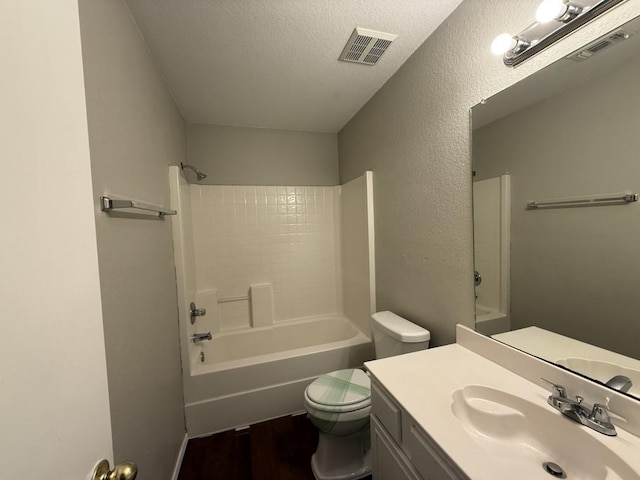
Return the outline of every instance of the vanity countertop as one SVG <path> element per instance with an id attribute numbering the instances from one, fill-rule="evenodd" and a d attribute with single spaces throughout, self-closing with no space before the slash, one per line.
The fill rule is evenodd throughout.
<path id="1" fill-rule="evenodd" d="M 554 414 L 553 420 L 564 423 L 563 429 L 582 429 L 625 461 L 640 476 L 640 439 L 621 428 L 617 428 L 618 436 L 607 437 L 568 419 L 547 404 L 547 398 L 550 392 L 491 361 L 459 345 L 456 344 L 365 363 L 372 374 L 420 426 L 458 466 L 472 480 L 521 479 L 535 479 L 548 480 L 552 477 L 539 466 L 524 466 L 501 451 L 500 444 L 492 445 L 492 438 L 482 439 L 475 433 L 468 433 L 452 411 L 452 393 L 468 385 L 483 385 L 526 400 L 548 410 Z M 606 479 L 619 479 L 611 473 Z M 591 454 L 587 451 L 583 451 L 585 457 Z"/>

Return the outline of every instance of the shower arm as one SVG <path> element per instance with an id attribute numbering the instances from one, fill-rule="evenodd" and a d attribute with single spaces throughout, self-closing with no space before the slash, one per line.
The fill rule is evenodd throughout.
<path id="1" fill-rule="evenodd" d="M 180 166 L 183 171 L 186 167 L 187 168 L 191 170 L 196 174 L 198 182 L 199 181 L 200 181 L 207 177 L 207 175 L 200 171 L 198 169 L 191 165 L 180 162 Z"/>

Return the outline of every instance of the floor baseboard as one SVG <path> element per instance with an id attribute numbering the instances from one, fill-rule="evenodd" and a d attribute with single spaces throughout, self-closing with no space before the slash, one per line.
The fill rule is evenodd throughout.
<path id="1" fill-rule="evenodd" d="M 182 463 L 189 439 L 188 434 L 185 434 L 183 441 L 177 457 L 172 477 L 172 480 L 177 480 L 179 475 Z"/>

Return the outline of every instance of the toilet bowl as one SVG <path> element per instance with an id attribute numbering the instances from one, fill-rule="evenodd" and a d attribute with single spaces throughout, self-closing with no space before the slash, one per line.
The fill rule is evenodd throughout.
<path id="1" fill-rule="evenodd" d="M 305 407 L 311 421 L 319 431 L 319 441 L 318 448 L 312 458 L 312 469 L 316 480 L 336 480 L 357 479 L 369 475 L 371 470 L 365 455 L 368 449 L 369 425 L 369 416 L 371 405 L 370 379 L 361 369 L 347 369 L 332 372 L 318 378 L 306 388 L 304 396 Z"/>
<path id="2" fill-rule="evenodd" d="M 369 416 L 371 406 L 370 378 L 362 369 L 347 369 L 328 373 L 318 378 L 307 387 L 304 394 L 304 404 L 310 420 L 319 431 L 319 441 L 317 450 L 312 457 L 311 466 L 316 480 L 353 480 L 365 477 L 371 474 Z M 390 312 L 386 311 L 373 314 L 371 322 L 376 354 L 376 359 L 429 348 L 430 332 Z"/>

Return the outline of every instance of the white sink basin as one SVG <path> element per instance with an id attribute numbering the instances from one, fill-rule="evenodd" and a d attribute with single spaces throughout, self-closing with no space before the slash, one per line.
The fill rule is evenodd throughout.
<path id="1" fill-rule="evenodd" d="M 602 435 L 601 439 L 581 425 L 567 418 L 544 403 L 540 405 L 502 391 L 482 385 L 469 385 L 455 391 L 452 396 L 451 410 L 463 426 L 465 431 L 477 444 L 477 448 L 496 458 L 495 468 L 502 473 L 511 472 L 514 479 L 550 479 L 555 477 L 544 471 L 544 462 L 552 462 L 560 466 L 566 473 L 566 477 L 556 477 L 580 480 L 640 480 L 640 476 L 621 458 L 607 447 L 607 442 L 616 442 L 616 438 Z"/>
<path id="2" fill-rule="evenodd" d="M 563 366 L 599 381 L 605 383 L 613 377 L 617 375 L 622 375 L 628 377 L 632 382 L 632 386 L 628 393 L 640 398 L 640 371 L 633 369 L 620 366 L 610 362 L 574 357 L 555 360 L 557 364 Z"/>

